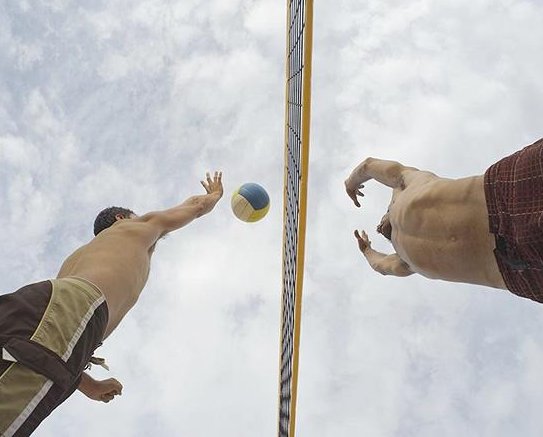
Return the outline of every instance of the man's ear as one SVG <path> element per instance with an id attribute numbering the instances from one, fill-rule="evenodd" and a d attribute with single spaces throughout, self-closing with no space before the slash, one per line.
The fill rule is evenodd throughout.
<path id="1" fill-rule="evenodd" d="M 125 219 L 125 216 L 122 214 L 118 214 L 116 215 L 115 216 L 115 220 L 117 221 Z"/>

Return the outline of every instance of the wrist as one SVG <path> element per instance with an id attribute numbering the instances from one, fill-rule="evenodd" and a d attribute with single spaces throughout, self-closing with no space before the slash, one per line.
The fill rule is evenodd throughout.
<path id="1" fill-rule="evenodd" d="M 86 373 L 81 374 L 81 378 L 78 386 L 78 390 L 88 396 L 92 389 L 93 385 L 95 381 L 91 376 Z"/>
<path id="2" fill-rule="evenodd" d="M 198 216 L 209 213 L 215 206 L 220 198 L 220 195 L 214 192 L 205 195 L 203 199 L 202 206 L 203 208 L 200 215 Z"/>
<path id="3" fill-rule="evenodd" d="M 222 193 L 216 192 L 213 192 L 208 194 L 209 197 L 210 195 L 210 199 L 213 205 L 213 206 L 219 201 L 222 196 Z"/>
<path id="4" fill-rule="evenodd" d="M 346 181 L 346 187 L 351 190 L 355 190 L 359 187 L 360 187 L 362 179 L 360 175 L 358 173 L 356 168 L 349 176 Z"/>
<path id="5" fill-rule="evenodd" d="M 348 189 L 351 189 L 353 185 L 354 176 L 354 170 L 348 177 L 345 182 L 345 184 Z"/>

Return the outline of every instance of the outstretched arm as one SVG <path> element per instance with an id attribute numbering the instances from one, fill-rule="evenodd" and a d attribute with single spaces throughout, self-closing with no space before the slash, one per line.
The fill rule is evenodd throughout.
<path id="1" fill-rule="evenodd" d="M 361 191 L 364 183 L 371 179 L 374 179 L 383 184 L 394 189 L 404 189 L 408 181 L 409 175 L 420 170 L 412 167 L 407 167 L 395 161 L 391 161 L 372 158 L 367 158 L 358 165 L 351 173 L 345 182 L 345 186 L 347 193 L 357 207 L 361 207 L 357 197 L 358 196 L 364 197 Z"/>
<path id="2" fill-rule="evenodd" d="M 356 229 L 354 234 L 358 242 L 359 248 L 372 268 L 376 271 L 384 275 L 390 275 L 402 277 L 408 276 L 414 273 L 406 263 L 396 254 L 387 255 L 379 252 L 371 248 L 371 243 L 365 231 L 360 234 Z"/>
<path id="3" fill-rule="evenodd" d="M 213 178 L 206 172 L 206 180 L 200 182 L 206 191 L 205 195 L 196 195 L 189 198 L 179 205 L 175 207 L 162 211 L 147 213 L 138 219 L 153 225 L 157 230 L 160 238 L 168 233 L 185 226 L 195 219 L 200 217 L 210 212 L 223 195 L 222 172 L 215 171 Z"/>

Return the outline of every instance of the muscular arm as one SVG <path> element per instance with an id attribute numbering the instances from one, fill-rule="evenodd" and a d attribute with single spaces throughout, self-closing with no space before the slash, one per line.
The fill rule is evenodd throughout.
<path id="1" fill-rule="evenodd" d="M 413 175 L 420 173 L 418 169 L 411 167 L 407 167 L 395 161 L 384 160 L 373 158 L 367 158 L 358 165 L 351 173 L 345 182 L 346 192 L 353 200 L 356 206 L 360 206 L 356 195 L 363 196 L 361 191 L 362 185 L 369 180 L 373 179 L 393 189 L 404 189 L 409 182 Z"/>
<path id="2" fill-rule="evenodd" d="M 148 213 L 141 217 L 141 221 L 146 221 L 156 226 L 160 231 L 161 236 L 185 226 L 194 220 L 210 212 L 221 197 L 217 194 L 207 194 L 205 195 L 199 195 L 190 197 L 181 204 L 175 207 L 165 210 Z"/>
<path id="3" fill-rule="evenodd" d="M 399 188 L 404 183 L 403 179 L 404 173 L 418 169 L 407 167 L 398 162 L 373 158 L 365 158 L 352 172 L 349 178 L 358 183 L 359 185 L 371 179 L 375 179 L 379 182 L 392 188 Z"/>
<path id="4" fill-rule="evenodd" d="M 403 261 L 396 253 L 388 255 L 378 252 L 371 248 L 371 244 L 366 233 L 364 231 L 360 234 L 355 230 L 355 236 L 358 242 L 359 248 L 372 268 L 376 271 L 384 275 L 390 275 L 402 277 L 408 276 L 414 273 L 410 268 L 408 264 Z"/>
<path id="5" fill-rule="evenodd" d="M 154 226 L 158 233 L 157 239 L 173 231 L 185 226 L 195 219 L 200 217 L 208 213 L 212 210 L 223 194 L 222 179 L 222 174 L 216 171 L 213 179 L 207 174 L 206 182 L 202 181 L 202 184 L 206 190 L 207 194 L 192 196 L 179 205 L 170 209 L 147 213 L 138 219 Z"/>
<path id="6" fill-rule="evenodd" d="M 401 277 L 405 277 L 413 274 L 409 267 L 396 253 L 388 255 L 378 252 L 371 248 L 367 248 L 363 253 L 369 264 L 374 270 L 383 275 L 391 275 Z"/>

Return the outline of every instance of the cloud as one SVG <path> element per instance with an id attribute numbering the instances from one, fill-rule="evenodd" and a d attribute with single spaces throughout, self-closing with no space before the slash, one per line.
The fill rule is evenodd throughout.
<path id="1" fill-rule="evenodd" d="M 76 393 L 45 421 L 37 436 L 141 435 L 252 436 L 276 431 L 281 276 L 284 91 L 284 8 L 269 0 L 203 1 L 59 1 L 44 3 L 23 1 L 0 6 L 0 133 L 0 287 L 5 293 L 32 281 L 54 276 L 65 256 L 91 238 L 93 216 L 105 206 L 122 203 L 140 212 L 170 207 L 201 191 L 199 183 L 206 170 L 223 169 L 226 195 L 214 212 L 161 241 L 154 256 L 150 280 L 138 304 L 98 352 L 109 359 L 111 375 L 93 368 L 95 377 L 118 377 L 126 387 L 122 398 L 101 406 Z M 343 0 L 315 4 L 312 142 L 297 430 L 300 436 L 333 436 L 538 435 L 541 428 L 538 376 L 543 346 L 538 336 L 543 322 L 538 305 L 504 292 L 413 277 L 402 279 L 377 276 L 361 258 L 352 235 L 354 229 L 367 229 L 378 250 L 393 251 L 374 231 L 390 200 L 390 191 L 369 181 L 362 209 L 354 209 L 343 191 L 343 180 L 366 155 L 393 159 L 452 178 L 481 173 L 494 161 L 541 137 L 542 7 L 531 1 L 448 0 L 368 1 Z M 262 183 L 271 195 L 271 212 L 261 223 L 242 224 L 230 213 L 229 194 L 247 180 Z"/>

